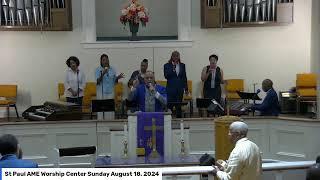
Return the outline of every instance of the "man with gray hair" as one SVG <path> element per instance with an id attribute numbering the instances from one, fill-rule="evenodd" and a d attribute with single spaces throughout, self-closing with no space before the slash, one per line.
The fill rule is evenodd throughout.
<path id="1" fill-rule="evenodd" d="M 229 158 L 226 162 L 222 160 L 217 160 L 216 175 L 220 180 L 259 180 L 261 176 L 262 165 L 260 151 L 257 145 L 251 141 L 247 137 L 248 127 L 245 123 L 240 121 L 236 121 L 231 124 L 229 128 L 229 132 L 228 135 L 230 140 L 232 144 L 235 144 L 235 147 L 230 154 Z"/>

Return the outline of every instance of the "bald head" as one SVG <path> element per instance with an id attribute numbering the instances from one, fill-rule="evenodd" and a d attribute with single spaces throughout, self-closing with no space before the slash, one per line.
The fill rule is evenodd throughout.
<path id="1" fill-rule="evenodd" d="M 231 132 L 236 133 L 238 133 L 241 137 L 245 137 L 247 136 L 248 128 L 247 124 L 244 124 L 246 123 L 239 121 L 235 121 L 237 122 L 233 122 L 230 126 L 229 128 Z"/>
<path id="2" fill-rule="evenodd" d="M 155 80 L 154 73 L 153 71 L 148 71 L 150 70 L 146 71 L 144 78 L 145 84 L 149 84 L 150 83 L 154 85 L 155 84 Z"/>

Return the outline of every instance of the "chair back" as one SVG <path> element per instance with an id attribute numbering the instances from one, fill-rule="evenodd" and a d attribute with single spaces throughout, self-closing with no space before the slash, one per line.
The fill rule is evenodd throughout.
<path id="1" fill-rule="evenodd" d="M 164 87 L 166 87 L 167 83 L 167 81 L 165 80 L 156 80 L 156 83 Z"/>
<path id="2" fill-rule="evenodd" d="M 62 83 L 58 83 L 58 97 L 59 99 L 64 95 L 65 87 L 64 89 L 64 84 Z"/>
<path id="3" fill-rule="evenodd" d="M 16 99 L 17 95 L 17 85 L 0 85 L 0 97 L 4 97 L 8 99 Z"/>
<path id="4" fill-rule="evenodd" d="M 57 153 L 57 159 L 55 163 L 55 167 L 59 168 L 60 166 L 77 167 L 80 165 L 86 164 L 90 164 L 90 167 L 94 167 L 95 166 L 96 154 L 96 146 L 86 146 L 84 147 L 77 147 L 63 148 L 55 149 Z M 67 163 L 61 164 L 60 162 L 60 158 L 67 157 L 76 157 L 81 158 L 90 157 L 91 155 L 91 160 L 90 162 L 82 163 Z"/>
<path id="5" fill-rule="evenodd" d="M 86 85 L 84 92 L 83 103 L 83 107 L 82 111 L 87 113 L 91 111 L 91 101 L 94 99 L 96 99 L 96 82 L 87 82 Z"/>
<path id="6" fill-rule="evenodd" d="M 297 95 L 303 97 L 312 97 L 317 96 L 316 88 L 317 84 L 317 74 L 313 73 L 305 73 L 301 74 L 297 74 L 296 77 L 296 81 Z"/>
<path id="7" fill-rule="evenodd" d="M 114 89 L 115 98 L 115 102 L 117 103 L 122 101 L 123 92 L 124 86 L 122 82 L 118 82 L 120 83 L 116 83 Z"/>
<path id="8" fill-rule="evenodd" d="M 242 79 L 227 79 L 226 82 L 226 89 L 227 95 L 226 93 L 226 98 L 230 100 L 236 100 L 240 99 L 240 97 L 237 93 L 237 91 L 244 91 L 244 80 Z"/>
<path id="9" fill-rule="evenodd" d="M 187 94 L 184 94 L 183 99 L 184 100 L 188 100 L 186 101 L 192 100 L 192 80 L 188 80 L 187 82 L 189 94 L 185 95 Z"/>

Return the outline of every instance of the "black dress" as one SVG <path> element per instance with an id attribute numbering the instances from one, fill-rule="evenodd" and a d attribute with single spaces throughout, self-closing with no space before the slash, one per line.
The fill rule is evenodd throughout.
<path id="1" fill-rule="evenodd" d="M 217 67 L 216 69 L 214 82 L 215 82 L 214 88 L 211 87 L 211 85 L 212 75 L 209 75 L 207 79 L 204 83 L 203 94 L 204 94 L 204 98 L 214 99 L 219 103 L 221 103 L 221 86 L 222 76 L 220 67 Z M 207 68 L 206 73 L 208 73 L 210 68 L 210 66 L 205 67 Z"/>

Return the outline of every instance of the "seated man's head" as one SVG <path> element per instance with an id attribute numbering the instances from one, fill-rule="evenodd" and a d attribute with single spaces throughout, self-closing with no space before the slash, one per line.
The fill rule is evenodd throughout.
<path id="1" fill-rule="evenodd" d="M 262 86 L 263 91 L 267 92 L 267 91 L 273 87 L 273 82 L 269 79 L 265 79 L 264 81 L 263 79 Z"/>
<path id="2" fill-rule="evenodd" d="M 145 84 L 148 86 L 150 84 L 154 85 L 155 83 L 155 81 L 154 72 L 150 71 L 146 71 L 146 73 L 144 77 Z"/>
<path id="3" fill-rule="evenodd" d="M 237 122 L 233 122 L 229 127 L 229 131 L 228 135 L 231 143 L 234 144 L 240 139 L 245 137 L 247 136 L 248 128 L 247 124 L 244 124 L 246 123 L 239 121 L 235 121 Z"/>
<path id="4" fill-rule="evenodd" d="M 0 137 L 0 154 L 3 156 L 10 154 L 14 154 L 19 155 L 19 149 L 18 141 L 16 137 L 10 134 L 6 134 Z"/>
<path id="5" fill-rule="evenodd" d="M 142 63 L 141 61 L 140 70 L 143 74 L 144 73 L 147 71 L 148 67 L 148 60 L 147 59 L 143 59 Z"/>

